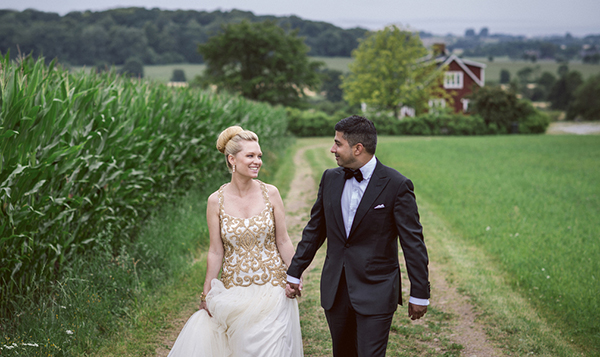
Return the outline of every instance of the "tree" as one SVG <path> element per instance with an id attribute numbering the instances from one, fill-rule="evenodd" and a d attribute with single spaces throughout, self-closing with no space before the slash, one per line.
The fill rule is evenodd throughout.
<path id="1" fill-rule="evenodd" d="M 173 72 L 171 80 L 171 82 L 186 82 L 186 78 L 184 70 L 180 69 L 174 69 Z"/>
<path id="2" fill-rule="evenodd" d="M 534 109 L 528 102 L 518 99 L 515 92 L 511 90 L 506 91 L 498 86 L 486 86 L 478 89 L 471 94 L 471 100 L 469 104 L 469 112 L 472 114 L 477 114 L 482 116 L 486 124 L 492 133 L 505 134 L 511 132 L 514 123 L 523 122 L 529 116 L 535 113 Z"/>
<path id="3" fill-rule="evenodd" d="M 538 100 L 547 100 L 551 89 L 557 81 L 556 77 L 551 73 L 545 70 L 537 80 L 537 85 L 536 89 L 538 89 L 540 93 Z"/>
<path id="4" fill-rule="evenodd" d="M 502 84 L 506 84 L 510 83 L 510 73 L 508 70 L 504 69 L 502 69 L 500 73 L 500 83 Z"/>
<path id="5" fill-rule="evenodd" d="M 430 98 L 440 96 L 439 85 L 443 75 L 443 71 L 438 71 L 435 62 L 424 60 L 427 52 L 417 33 L 402 30 L 395 26 L 389 26 L 380 31 L 374 32 L 360 42 L 359 46 L 353 53 L 354 61 L 349 65 L 350 73 L 344 79 L 342 85 L 344 92 L 344 97 L 351 105 L 364 103 L 379 110 L 383 109 L 393 111 L 397 118 L 400 107 L 404 105 L 413 107 L 417 112 L 422 112 L 428 107 L 427 103 Z"/>
<path id="6" fill-rule="evenodd" d="M 567 119 L 572 120 L 579 116 L 580 116 L 585 120 L 600 120 L 600 74 L 589 78 L 575 90 L 573 100 L 567 111 Z"/>
<path id="7" fill-rule="evenodd" d="M 341 77 L 342 79 L 343 72 L 338 70 L 326 68 L 321 71 L 322 75 L 322 80 L 321 91 L 326 93 L 325 94 L 326 99 L 332 102 L 340 102 L 343 98 L 343 92 L 340 86 L 342 82 Z"/>
<path id="8" fill-rule="evenodd" d="M 142 78 L 144 75 L 144 69 L 142 61 L 137 58 L 133 57 L 126 60 L 124 65 L 119 71 L 120 74 L 123 74 L 128 76 Z"/>
<path id="9" fill-rule="evenodd" d="M 260 23 L 251 23 L 245 20 L 240 23 L 223 25 L 221 34 L 212 37 L 204 44 L 198 46 L 199 52 L 203 55 L 206 65 L 204 78 L 211 83 L 215 84 L 221 90 L 227 90 L 240 93 L 250 99 L 268 102 L 272 104 L 296 105 L 306 97 L 304 89 L 319 90 L 320 77 L 317 71 L 322 63 L 309 60 L 307 53 L 309 49 L 297 35 L 297 31 L 286 32 L 271 21 L 267 21 Z"/>
<path id="10" fill-rule="evenodd" d="M 577 71 L 570 71 L 560 77 L 552 87 L 548 96 L 548 99 L 551 103 L 552 109 L 564 110 L 568 110 L 569 105 L 572 101 L 576 90 L 583 82 L 581 73 Z"/>

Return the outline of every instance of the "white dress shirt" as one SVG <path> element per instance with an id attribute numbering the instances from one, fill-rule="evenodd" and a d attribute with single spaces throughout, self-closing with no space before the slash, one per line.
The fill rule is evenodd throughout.
<path id="1" fill-rule="evenodd" d="M 343 219 L 346 232 L 346 239 L 349 236 L 355 215 L 374 170 L 376 165 L 376 160 L 374 155 L 371 160 L 361 167 L 360 170 L 363 176 L 363 180 L 359 182 L 353 177 L 345 181 L 345 183 L 341 198 L 341 206 Z"/>

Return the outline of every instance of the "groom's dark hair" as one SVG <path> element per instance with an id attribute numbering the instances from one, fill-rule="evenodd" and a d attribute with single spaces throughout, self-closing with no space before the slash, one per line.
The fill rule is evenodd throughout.
<path id="1" fill-rule="evenodd" d="M 335 126 L 336 131 L 343 133 L 342 137 L 347 141 L 351 147 L 359 143 L 363 145 L 367 153 L 374 155 L 376 150 L 377 142 L 377 133 L 374 124 L 369 120 L 367 118 L 356 115 L 352 115 L 339 121 Z"/>

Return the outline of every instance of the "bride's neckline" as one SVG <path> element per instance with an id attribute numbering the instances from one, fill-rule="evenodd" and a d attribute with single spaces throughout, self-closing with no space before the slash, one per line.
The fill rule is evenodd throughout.
<path id="1" fill-rule="evenodd" d="M 268 196 L 268 193 L 265 186 L 263 182 L 259 180 L 255 180 L 259 183 L 263 198 L 264 208 L 258 213 L 249 217 L 245 218 L 232 215 L 225 212 L 224 201 L 225 201 L 224 192 L 224 188 L 231 183 L 227 183 L 221 186 L 219 194 L 220 194 L 220 210 L 222 214 L 234 219 L 243 220 L 249 220 L 264 215 L 265 211 L 269 210 L 270 204 Z"/>
<path id="2" fill-rule="evenodd" d="M 261 212 L 252 216 L 245 218 L 239 217 L 226 213 L 224 208 L 222 212 L 224 216 L 225 215 L 235 219 L 242 220 L 247 220 L 255 218 L 263 215 L 268 208 L 268 207 L 266 204 L 265 206 L 261 211 Z"/>

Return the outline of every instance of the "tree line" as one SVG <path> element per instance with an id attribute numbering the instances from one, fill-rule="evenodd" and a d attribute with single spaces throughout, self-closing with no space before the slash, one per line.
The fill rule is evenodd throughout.
<path id="1" fill-rule="evenodd" d="M 541 38 L 526 38 L 522 36 L 490 35 L 486 33 L 477 35 L 467 32 L 464 37 L 457 39 L 452 43 L 448 45 L 448 49 L 462 49 L 464 57 L 487 57 L 493 60 L 493 57 L 506 56 L 515 60 L 521 59 L 533 62 L 541 59 L 552 60 L 559 62 L 565 62 L 573 60 L 581 60 L 585 63 L 600 64 L 600 34 L 590 35 L 580 38 L 567 34 L 563 36 L 552 36 Z"/>
<path id="2" fill-rule="evenodd" d="M 516 77 L 511 79 L 510 72 L 505 69 L 501 70 L 500 77 L 500 83 L 509 86 L 512 91 L 534 102 L 549 102 L 551 109 L 565 111 L 567 120 L 573 120 L 578 118 L 586 120 L 598 120 L 600 116 L 600 101 L 596 100 L 600 97 L 600 74 L 594 75 L 585 80 L 580 72 L 575 70 L 570 70 L 567 63 L 563 63 L 558 68 L 556 75 L 548 71 L 541 72 L 539 64 L 533 67 L 527 66 L 519 70 Z"/>
<path id="3" fill-rule="evenodd" d="M 224 24 L 246 21 L 253 22 L 273 21 L 279 26 L 289 31 L 295 30 L 309 48 L 308 56 L 336 56 L 349 57 L 358 44 L 358 39 L 364 36 L 367 30 L 362 28 L 342 29 L 329 23 L 304 20 L 295 16 L 284 17 L 266 16 L 256 16 L 251 12 L 237 10 L 208 12 L 204 11 L 180 10 L 175 11 L 132 7 L 100 11 L 71 12 L 63 16 L 56 13 L 38 11 L 29 9 L 24 11 L 0 10 L 0 53 L 10 52 L 12 58 L 16 57 L 19 53 L 45 57 L 48 61 L 56 57 L 63 63 L 74 65 L 121 65 L 131 58 L 137 58 L 145 64 L 190 63 L 203 63 L 203 58 L 198 51 L 198 44 L 206 43 L 208 39 L 219 32 Z"/>

